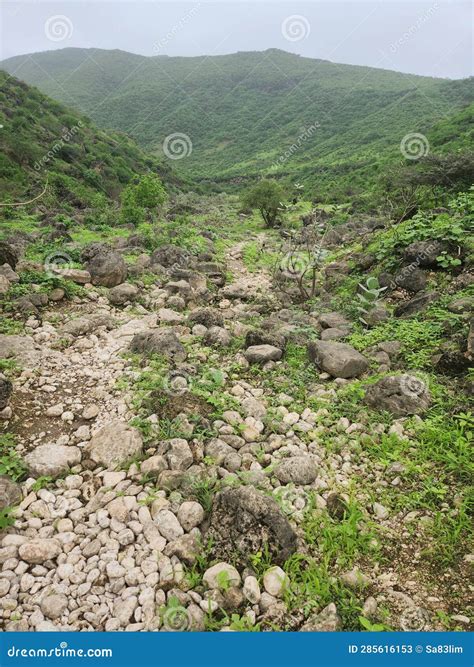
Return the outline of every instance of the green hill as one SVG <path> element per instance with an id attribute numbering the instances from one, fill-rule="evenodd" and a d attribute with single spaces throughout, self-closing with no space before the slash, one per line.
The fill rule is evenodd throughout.
<path id="1" fill-rule="evenodd" d="M 98 203 L 97 194 L 101 195 L 101 201 L 116 199 L 122 188 L 135 174 L 150 171 L 158 174 L 171 186 L 179 182 L 168 165 L 162 163 L 155 157 L 147 156 L 132 140 L 122 133 L 100 130 L 86 117 L 47 97 L 38 90 L 0 71 L 0 186 L 2 197 L 8 200 L 28 200 L 40 194 L 47 182 L 49 196 L 75 207 L 84 208 Z"/>
<path id="2" fill-rule="evenodd" d="M 404 136 L 413 132 L 428 134 L 436 123 L 459 111 L 472 100 L 472 80 L 450 81 L 306 58 L 274 49 L 263 52 L 244 52 L 231 55 L 206 57 L 144 57 L 116 50 L 82 49 L 65 49 L 12 58 L 3 62 L 3 67 L 56 99 L 80 109 L 102 127 L 111 127 L 128 133 L 142 146 L 156 154 L 163 155 L 163 142 L 168 135 L 178 132 L 187 134 L 192 142 L 192 153 L 184 159 L 173 161 L 176 169 L 203 184 L 225 188 L 267 173 L 302 181 L 314 195 L 323 195 L 334 189 L 334 179 L 341 196 L 362 192 L 368 180 L 372 180 L 387 160 L 400 158 L 399 145 Z"/>

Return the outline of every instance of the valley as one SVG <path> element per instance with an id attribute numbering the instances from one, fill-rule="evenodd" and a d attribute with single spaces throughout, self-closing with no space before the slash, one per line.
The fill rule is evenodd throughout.
<path id="1" fill-rule="evenodd" d="M 145 58 L 118 51 L 67 49 L 8 60 L 0 79 L 1 168 L 0 261 L 0 627 L 6 631 L 431 631 L 472 629 L 472 458 L 474 205 L 470 81 L 446 81 L 312 60 L 279 51 L 222 56 L 192 77 L 197 58 Z M 181 160 L 167 159 L 161 148 L 166 135 L 175 132 L 190 134 L 193 151 Z M 404 135 L 420 133 L 431 149 L 414 160 L 399 151 Z M 180 103 L 167 80 L 170 75 L 188 90 Z M 159 114 L 148 115 L 159 97 Z"/>

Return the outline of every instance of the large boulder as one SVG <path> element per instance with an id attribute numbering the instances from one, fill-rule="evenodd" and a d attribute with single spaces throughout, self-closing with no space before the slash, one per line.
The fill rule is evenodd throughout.
<path id="1" fill-rule="evenodd" d="M 337 611 L 336 605 L 332 602 L 318 613 L 311 614 L 299 631 L 308 632 L 334 632 L 340 630 L 342 627 L 342 623 Z"/>
<path id="2" fill-rule="evenodd" d="M 7 279 L 11 283 L 18 283 L 21 277 L 13 270 L 9 264 L 6 263 L 0 266 L 0 275 Z"/>
<path id="3" fill-rule="evenodd" d="M 203 262 L 198 265 L 198 270 L 205 275 L 206 275 L 209 281 L 218 287 L 224 287 L 226 280 L 226 275 L 225 271 L 222 267 L 217 264 L 213 262 Z"/>
<path id="4" fill-rule="evenodd" d="M 215 326 L 224 327 L 224 317 L 218 310 L 211 308 L 198 308 L 191 312 L 188 318 L 188 323 L 192 326 L 199 324 L 207 327 L 208 328 Z"/>
<path id="5" fill-rule="evenodd" d="M 86 247 L 81 256 L 82 260 L 87 262 L 86 267 L 91 276 L 92 284 L 112 288 L 126 281 L 127 275 L 127 266 L 121 255 L 105 244 L 96 243 Z"/>
<path id="6" fill-rule="evenodd" d="M 243 354 L 249 363 L 265 363 L 268 361 L 276 361 L 282 358 L 283 351 L 275 346 L 263 344 L 265 345 L 255 345 L 248 348 Z"/>
<path id="7" fill-rule="evenodd" d="M 276 501 L 251 486 L 243 486 L 235 488 L 226 488 L 215 496 L 208 529 L 205 537 L 212 540 L 212 558 L 234 563 L 243 567 L 249 565 L 250 557 L 260 551 L 264 552 L 268 549 L 272 562 L 281 565 L 297 550 L 297 536 L 287 519 L 281 511 Z"/>
<path id="8" fill-rule="evenodd" d="M 138 288 L 134 285 L 130 283 L 124 283 L 111 288 L 108 294 L 109 300 L 112 304 L 120 306 L 126 303 L 135 301 L 139 294 Z"/>
<path id="9" fill-rule="evenodd" d="M 163 456 L 167 463 L 170 470 L 186 470 L 194 463 L 193 454 L 187 441 L 182 438 L 173 438 L 173 439 L 161 442 L 158 447 L 157 450 L 158 455 Z"/>
<path id="10" fill-rule="evenodd" d="M 114 468 L 125 461 L 131 458 L 142 454 L 143 446 L 142 438 L 139 431 L 135 428 L 131 427 L 125 422 L 116 420 L 109 423 L 94 434 L 86 447 L 86 451 L 89 457 L 95 462 L 109 468 Z"/>
<path id="11" fill-rule="evenodd" d="M 190 255 L 188 251 L 178 246 L 170 245 L 163 245 L 155 250 L 150 257 L 150 261 L 151 265 L 159 265 L 166 268 L 176 266 L 186 267 L 189 263 Z"/>
<path id="12" fill-rule="evenodd" d="M 246 348 L 263 345 L 268 345 L 284 350 L 286 343 L 286 339 L 284 335 L 275 331 L 269 331 L 258 329 L 260 330 L 253 330 L 248 332 L 245 339 L 245 346 Z"/>
<path id="13" fill-rule="evenodd" d="M 217 326 L 213 326 L 208 329 L 203 338 L 203 344 L 207 346 L 227 347 L 232 343 L 232 339 L 231 335 L 228 330 L 222 327 Z"/>
<path id="14" fill-rule="evenodd" d="M 32 477 L 55 477 L 66 472 L 73 466 L 81 462 L 81 451 L 78 447 L 72 446 L 59 445 L 48 443 L 37 447 L 25 457 L 25 462 Z"/>
<path id="15" fill-rule="evenodd" d="M 424 290 L 427 284 L 427 276 L 426 272 L 412 265 L 403 268 L 394 278 L 394 284 L 398 287 L 414 293 Z"/>
<path id="16" fill-rule="evenodd" d="M 412 375 L 405 374 L 387 376 L 370 386 L 365 393 L 364 402 L 372 408 L 382 411 L 387 411 L 398 417 L 402 417 L 417 414 L 423 414 L 429 408 L 431 401 L 431 397 L 427 387 L 423 381 Z"/>
<path id="17" fill-rule="evenodd" d="M 368 360 L 348 344 L 329 341 L 314 341 L 308 344 L 308 352 L 310 360 L 314 363 L 322 370 L 328 373 L 333 377 L 338 378 L 348 378 L 357 377 L 363 374 L 368 368 Z"/>
<path id="18" fill-rule="evenodd" d="M 292 483 L 302 485 L 308 485 L 315 481 L 318 472 L 318 468 L 315 459 L 311 456 L 303 455 L 305 456 L 296 456 L 284 459 L 278 465 L 274 473 L 277 479 L 283 484 L 287 484 Z"/>
<path id="19" fill-rule="evenodd" d="M 0 274 L 0 296 L 3 296 L 7 294 L 10 288 L 10 283 L 8 279 L 4 276 Z"/>
<path id="20" fill-rule="evenodd" d="M 130 351 L 145 354 L 159 354 L 174 362 L 179 363 L 185 360 L 187 356 L 186 350 L 179 340 L 176 334 L 171 329 L 157 329 L 136 334 L 133 338 L 130 345 Z"/>
<path id="21" fill-rule="evenodd" d="M 0 241 L 0 265 L 8 264 L 14 270 L 19 260 L 19 253 L 17 249 L 12 245 L 4 241 Z"/>
<path id="22" fill-rule="evenodd" d="M 7 405 L 13 389 L 12 383 L 6 378 L 0 375 L 0 410 L 3 410 Z"/>
<path id="23" fill-rule="evenodd" d="M 408 317 L 414 314 L 422 311 L 432 302 L 438 299 L 440 295 L 438 292 L 422 292 L 410 300 L 399 305 L 394 312 L 395 316 L 400 317 Z"/>
<path id="24" fill-rule="evenodd" d="M 55 539 L 45 539 L 37 538 L 19 545 L 19 557 L 24 561 L 28 563 L 42 565 L 47 561 L 56 559 L 62 551 L 61 543 Z"/>
<path id="25" fill-rule="evenodd" d="M 335 328 L 345 330 L 351 329 L 352 325 L 346 318 L 343 314 L 336 312 L 322 313 L 318 318 L 318 324 L 324 329 L 331 328 Z"/>
<path id="26" fill-rule="evenodd" d="M 74 268 L 70 268 L 52 267 L 51 270 L 54 274 L 80 285 L 84 285 L 90 283 L 92 279 L 90 272 L 85 270 Z"/>
<path id="27" fill-rule="evenodd" d="M 404 259 L 409 262 L 425 268 L 440 268 L 436 258 L 444 251 L 449 252 L 449 243 L 435 240 L 427 240 L 425 241 L 418 241 L 413 243 L 406 247 L 403 253 Z"/>
<path id="28" fill-rule="evenodd" d="M 234 299 L 245 301 L 252 298 L 254 295 L 254 290 L 251 285 L 250 285 L 245 282 L 240 282 L 236 281 L 224 287 L 221 292 L 221 296 L 225 298 L 233 300 Z"/>

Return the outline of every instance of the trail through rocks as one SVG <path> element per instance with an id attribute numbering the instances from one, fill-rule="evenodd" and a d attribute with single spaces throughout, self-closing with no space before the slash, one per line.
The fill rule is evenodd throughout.
<path id="1" fill-rule="evenodd" d="M 351 326 L 339 313 L 320 314 L 282 309 L 273 292 L 271 276 L 264 270 L 250 271 L 243 262 L 247 240 L 230 247 L 224 260 L 233 280 L 225 285 L 220 268 L 203 262 L 201 272 L 173 264 L 152 286 L 121 284 L 109 291 L 88 286 L 82 297 L 43 309 L 42 317 L 29 316 L 23 336 L 0 336 L 0 358 L 15 358 L 22 371 L 15 379 L 11 403 L 3 412 L 3 429 L 17 436 L 16 450 L 28 468 L 27 479 L 18 486 L 0 477 L 0 502 L 18 505 L 15 522 L 0 539 L 0 623 L 5 630 L 205 630 L 211 626 L 229 630 L 229 615 L 237 615 L 242 628 L 301 630 L 336 630 L 342 627 L 341 613 L 334 601 L 306 600 L 315 611 L 305 615 L 302 603 L 289 609 L 285 600 L 287 587 L 295 583 L 281 568 L 295 554 L 310 558 L 304 523 L 306 511 L 311 507 L 337 523 L 347 516 L 353 479 L 366 476 L 381 485 L 399 484 L 404 468 L 372 468 L 354 438 L 370 437 L 366 424 L 341 417 L 329 429 L 325 424 L 336 390 L 367 369 L 365 360 L 347 345 L 328 341 L 313 351 L 320 368 L 305 379 L 305 392 L 321 401 L 322 408 L 298 407 L 289 387 L 284 392 L 286 343 L 307 344 L 309 331 L 324 333 L 340 325 L 343 336 Z M 357 596 L 367 618 L 377 619 L 377 605 L 390 607 L 393 619 L 401 617 L 401 629 L 429 629 L 436 626 L 427 607 L 444 603 L 417 582 L 406 587 L 404 581 L 417 573 L 391 567 L 365 571 L 363 558 L 330 574 Z M 369 495 L 357 499 L 366 505 L 386 536 L 391 537 L 401 521 Z M 136 401 L 134 382 L 141 382 L 147 402 Z M 371 434 L 387 431 L 383 423 L 370 426 Z M 405 438 L 402 422 L 389 427 Z M 254 237 L 265 253 L 264 234 Z M 157 354 L 165 365 L 153 372 Z M 179 248 L 172 249 L 173 262 L 182 256 Z M 162 248 L 159 261 L 166 260 L 170 249 Z M 390 364 L 390 346 L 381 361 Z M 312 541 L 320 531 L 316 522 Z"/>

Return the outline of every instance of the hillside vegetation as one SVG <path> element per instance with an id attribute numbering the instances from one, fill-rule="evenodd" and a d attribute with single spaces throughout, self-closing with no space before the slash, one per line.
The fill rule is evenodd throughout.
<path id="1" fill-rule="evenodd" d="M 102 132 L 87 117 L 52 100 L 36 89 L 0 71 L 0 148 L 0 185 L 4 201 L 28 200 L 42 193 L 46 180 L 49 185 L 48 195 L 50 205 L 56 199 L 63 207 L 80 208 L 105 206 L 109 200 L 117 199 L 122 189 L 136 174 L 148 171 L 158 174 L 172 186 L 180 181 L 173 174 L 169 165 L 145 153 L 131 140 L 123 134 L 112 131 Z"/>
<path id="2" fill-rule="evenodd" d="M 472 80 L 454 82 L 364 67 L 335 64 L 327 61 L 304 58 L 275 49 L 199 58 L 144 57 L 124 52 L 93 49 L 64 49 L 8 59 L 1 64 L 4 68 L 53 97 L 86 113 L 103 128 L 110 127 L 127 132 L 143 147 L 155 154 L 162 154 L 165 137 L 177 132 L 188 135 L 192 143 L 192 153 L 174 163 L 175 167 L 209 189 L 238 187 L 266 173 L 303 182 L 311 195 L 323 199 L 367 198 L 367 191 L 373 187 L 387 163 L 400 159 L 400 143 L 406 134 L 420 132 L 435 140 L 444 127 L 438 125 L 473 101 Z"/>

